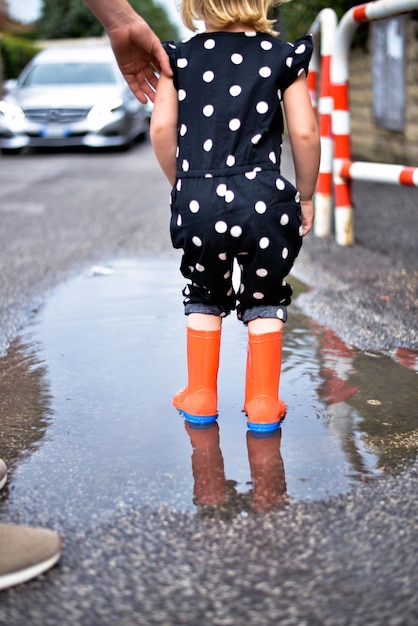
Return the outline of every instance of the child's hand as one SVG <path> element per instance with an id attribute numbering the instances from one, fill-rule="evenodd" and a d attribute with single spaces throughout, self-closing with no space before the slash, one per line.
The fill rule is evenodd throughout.
<path id="1" fill-rule="evenodd" d="M 312 229 L 314 217 L 314 211 L 313 200 L 311 199 L 309 200 L 301 201 L 302 225 L 302 237 L 306 236 L 310 231 Z"/>

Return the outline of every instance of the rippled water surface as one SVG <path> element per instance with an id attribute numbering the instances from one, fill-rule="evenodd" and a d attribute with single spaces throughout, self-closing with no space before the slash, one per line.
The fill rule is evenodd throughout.
<path id="1" fill-rule="evenodd" d="M 173 393 L 185 383 L 185 325 L 180 294 L 183 283 L 175 261 L 144 259 L 118 262 L 88 270 L 55 290 L 0 364 L 2 454 L 11 468 L 11 479 L 0 509 L 2 518 L 38 519 L 43 515 L 56 523 L 85 526 L 127 507 L 167 505 L 176 509 L 204 514 L 218 509 L 235 516 L 270 510 L 296 500 L 310 501 L 345 492 L 360 481 L 379 479 L 386 474 L 396 473 L 417 454 L 417 354 L 404 350 L 388 355 L 362 353 L 342 343 L 333 333 L 298 312 L 297 303 L 291 307 L 285 331 L 281 394 L 289 408 L 283 427 L 274 437 L 259 440 L 247 435 L 243 406 L 247 330 L 232 315 L 224 322 L 219 379 L 219 425 L 205 431 L 189 430 L 170 403 Z M 304 288 L 293 281 L 297 291 Z"/>

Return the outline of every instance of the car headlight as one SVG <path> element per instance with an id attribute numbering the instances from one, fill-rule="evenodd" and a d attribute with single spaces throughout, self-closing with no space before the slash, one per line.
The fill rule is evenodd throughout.
<path id="1" fill-rule="evenodd" d="M 88 121 L 95 126 L 99 127 L 103 125 L 112 118 L 112 114 L 123 105 L 123 98 L 115 98 L 115 99 L 98 104 L 93 107 L 89 112 L 87 116 Z"/>
<path id="2" fill-rule="evenodd" d="M 15 122 L 22 121 L 25 117 L 24 111 L 18 106 L 8 102 L 4 101 L 0 101 L 0 116 L 4 117 L 5 121 L 10 122 Z"/>

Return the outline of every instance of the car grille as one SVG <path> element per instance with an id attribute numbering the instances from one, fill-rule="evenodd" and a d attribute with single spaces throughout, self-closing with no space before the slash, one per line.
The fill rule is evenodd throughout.
<path id="1" fill-rule="evenodd" d="M 26 118 L 31 121 L 42 124 L 67 124 L 81 121 L 85 119 L 90 109 L 84 108 L 75 108 L 55 109 L 49 108 L 47 109 L 31 109 L 25 110 Z"/>

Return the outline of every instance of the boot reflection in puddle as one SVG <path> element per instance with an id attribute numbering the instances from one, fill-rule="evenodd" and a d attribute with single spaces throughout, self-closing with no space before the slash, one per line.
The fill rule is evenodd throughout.
<path id="1" fill-rule="evenodd" d="M 253 488 L 249 495 L 251 502 L 251 509 L 256 513 L 266 513 L 283 507 L 287 505 L 288 501 L 286 490 L 286 486 L 284 466 L 280 451 L 281 439 L 281 429 L 277 429 L 274 433 L 262 434 L 247 432 L 247 448 L 252 480 Z"/>
<path id="2" fill-rule="evenodd" d="M 222 454 L 219 443 L 219 427 L 216 422 L 208 427 L 201 427 L 193 426 L 185 420 L 185 429 L 189 436 L 193 450 L 192 455 L 192 468 L 194 480 L 194 503 L 199 507 L 220 507 L 228 502 L 228 489 L 224 471 L 224 464 Z"/>
<path id="3" fill-rule="evenodd" d="M 225 519 L 231 519 L 235 516 L 245 513 L 264 513 L 280 508 L 287 504 L 286 489 L 283 461 L 280 452 L 281 430 L 266 434 L 247 433 L 247 447 L 253 487 L 249 493 L 243 494 L 238 493 L 236 481 L 225 479 L 223 456 L 220 447 L 219 427 L 216 422 L 208 427 L 196 427 L 185 421 L 185 429 L 189 436 L 192 447 L 192 468 L 194 480 L 194 503 L 198 508 L 198 514 L 203 517 L 215 517 Z"/>

